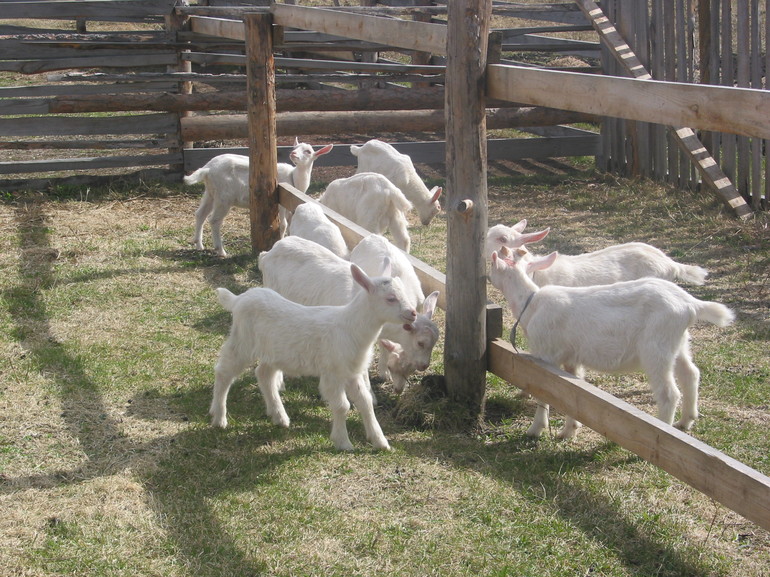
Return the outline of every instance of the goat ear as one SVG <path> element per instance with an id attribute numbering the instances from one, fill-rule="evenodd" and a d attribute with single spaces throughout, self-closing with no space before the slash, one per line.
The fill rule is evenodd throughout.
<path id="1" fill-rule="evenodd" d="M 320 149 L 314 153 L 314 157 L 316 157 L 327 154 L 328 153 L 333 149 L 333 144 L 329 144 Z"/>
<path id="2" fill-rule="evenodd" d="M 516 246 L 521 246 L 529 243 L 541 241 L 543 239 L 550 233 L 550 227 L 541 231 L 537 232 L 522 234 L 516 241 Z"/>
<path id="3" fill-rule="evenodd" d="M 527 223 L 527 219 L 523 219 L 511 227 L 514 231 L 518 232 L 522 232 L 526 227 Z"/>
<path id="4" fill-rule="evenodd" d="M 534 272 L 532 271 L 547 269 L 555 262 L 559 255 L 559 254 L 556 250 L 548 255 L 534 260 L 527 265 L 527 272 Z"/>
<path id="5" fill-rule="evenodd" d="M 439 198 L 441 195 L 443 190 L 442 187 L 440 187 L 436 186 L 431 189 L 432 196 L 430 202 L 431 203 L 436 202 Z"/>
<path id="6" fill-rule="evenodd" d="M 429 319 L 431 319 L 434 312 L 439 294 L 439 291 L 435 291 L 429 295 L 425 299 L 423 303 L 423 314 Z"/>
<path id="7" fill-rule="evenodd" d="M 396 351 L 397 347 L 395 343 L 389 340 L 385 339 L 380 339 L 379 343 L 382 347 L 386 349 L 390 352 L 392 353 Z"/>
<path id="8" fill-rule="evenodd" d="M 354 280 L 357 283 L 365 290 L 370 293 L 374 293 L 374 285 L 371 280 L 361 268 L 355 264 L 351 262 L 351 273 Z"/>

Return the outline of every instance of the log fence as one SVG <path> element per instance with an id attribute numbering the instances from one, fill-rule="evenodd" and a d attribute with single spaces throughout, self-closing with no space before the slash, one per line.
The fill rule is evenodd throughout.
<path id="1" fill-rule="evenodd" d="M 473 37 L 456 30 L 450 38 L 441 23 L 382 19 L 364 12 L 341 16 L 339 11 L 276 4 L 263 17 L 272 17 L 274 26 L 302 28 L 334 37 L 345 37 L 402 50 L 448 55 L 445 81 L 448 110 L 458 101 L 467 103 L 466 117 L 448 130 L 446 157 L 451 157 L 455 180 L 476 171 L 470 178 L 481 180 L 488 149 L 463 146 L 459 131 L 471 129 L 477 145 L 487 141 L 484 96 L 519 107 L 546 107 L 601 117 L 612 117 L 625 139 L 622 147 L 603 143 L 597 157 L 616 161 L 620 150 L 656 140 L 652 123 L 730 135 L 723 138 L 726 143 L 734 141 L 736 159 L 748 141 L 748 151 L 756 154 L 753 143 L 770 139 L 770 100 L 762 86 L 751 86 L 751 71 L 739 57 L 737 81 L 720 86 L 692 86 L 686 76 L 688 61 L 679 55 L 674 67 L 675 75 L 664 82 L 541 69 L 513 64 L 503 58 L 484 67 L 485 90 L 476 78 L 475 84 L 452 81 L 453 76 L 467 74 L 467 67 L 451 69 L 461 59 L 457 35 L 468 48 L 486 54 L 487 45 L 472 45 Z M 473 370 L 490 371 L 579 420 L 766 529 L 770 529 L 770 479 L 578 379 L 525 354 L 517 354 L 490 327 L 500 325 L 487 320 L 482 297 L 471 303 L 472 333 L 464 332 L 462 323 L 447 317 L 447 333 L 457 342 L 472 343 L 474 355 L 481 333 L 484 362 L 464 361 Z M 284 184 L 275 189 L 274 156 L 260 164 L 254 154 L 256 149 L 278 150 L 275 144 L 280 131 L 271 127 L 278 105 L 270 88 L 275 86 L 273 51 L 264 52 L 264 43 L 253 39 L 268 34 L 253 15 L 246 16 L 247 28 L 242 20 L 190 16 L 192 32 L 204 35 L 217 50 L 240 38 L 252 47 L 246 52 L 249 91 L 247 133 L 253 169 L 250 184 L 261 193 L 258 202 L 252 202 L 253 229 L 258 229 L 255 243 L 267 245 L 274 240 L 276 205 L 313 201 Z M 449 220 L 466 219 L 459 227 L 478 263 L 485 220 L 483 191 L 477 199 L 449 199 Z M 115 126 L 142 121 L 143 134 L 152 132 L 158 140 L 181 143 L 186 139 L 170 129 L 172 119 L 181 127 L 196 118 L 161 110 L 157 114 L 127 115 L 115 122 Z M 469 290 L 456 275 L 478 281 L 479 271 L 453 272 L 450 280 L 422 264 L 416 269 L 425 287 L 451 293 L 439 304 L 449 310 L 456 308 L 453 293 Z M 14 102 L 16 113 L 8 114 L 3 101 L 0 111 L 12 117 L 0 129 L 0 147 L 11 150 L 16 134 L 49 136 L 40 120 L 20 114 L 22 103 Z M 98 117 L 79 117 L 71 123 L 57 124 L 58 136 L 74 135 L 78 122 L 88 123 L 91 136 L 110 133 Z M 680 167 L 679 175 L 695 173 L 670 146 L 665 156 L 658 148 L 641 155 Z M 166 164 L 185 165 L 182 145 L 154 158 L 167 156 Z M 13 60 L 0 62 L 0 69 L 21 71 L 47 68 L 37 61 L 13 68 Z M 630 14 L 609 2 L 608 11 L 627 24 Z M 78 2 L 79 9 L 67 13 L 69 17 L 83 18 L 86 8 L 99 2 Z M 484 2 L 476 2 L 479 30 L 486 30 Z M 349 236 L 361 233 L 327 212 Z M 750 193 L 751 206 L 763 206 L 765 195 Z M 738 174 L 759 175 L 752 163 L 747 164 Z M 666 7 L 654 3 L 652 12 L 666 16 Z M 456 0 L 451 9 L 459 10 L 471 0 Z M 162 66 L 181 68 L 181 58 Z M 175 78 L 168 70 L 158 85 Z M 50 70 L 63 70 L 62 62 L 50 64 Z M 741 11 L 742 16 L 754 22 L 754 13 Z M 136 78 L 145 86 L 155 87 L 147 78 Z M 484 391 L 471 378 L 477 396 Z M 474 92 L 481 93 L 482 101 L 473 101 Z M 458 369 L 455 379 L 468 372 Z M 634 129 L 628 122 L 644 123 Z M 458 359 L 445 359 L 445 367 Z M 478 216 L 472 210 L 482 204 Z M 7 162 L 0 165 L 8 174 Z"/>

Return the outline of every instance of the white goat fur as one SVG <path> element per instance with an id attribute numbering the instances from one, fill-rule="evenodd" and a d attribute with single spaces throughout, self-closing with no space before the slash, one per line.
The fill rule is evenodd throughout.
<path id="1" fill-rule="evenodd" d="M 318 203 L 314 202 L 306 202 L 297 207 L 294 212 L 288 231 L 289 235 L 299 236 L 317 243 L 328 249 L 341 258 L 348 259 L 350 252 L 339 228 L 326 216 Z"/>
<path id="2" fill-rule="evenodd" d="M 399 152 L 391 145 L 379 140 L 373 139 L 360 146 L 354 145 L 350 147 L 351 153 L 358 158 L 357 172 L 375 172 L 386 176 L 413 204 L 423 225 L 428 225 L 437 214 L 442 210 L 438 200 L 442 192 L 442 188 L 437 186 L 429 190 L 417 173 L 411 159 L 408 155 Z"/>
<path id="3" fill-rule="evenodd" d="M 226 398 L 233 379 L 259 359 L 256 375 L 266 406 L 266 411 L 276 425 L 288 427 L 290 421 L 278 393 L 283 386 L 283 376 L 319 376 L 319 389 L 322 397 L 329 405 L 332 415 L 331 439 L 337 449 L 350 451 L 353 447 L 347 432 L 346 417 L 350 407 L 349 397 L 360 412 L 368 440 L 378 449 L 390 448 L 375 416 L 371 394 L 361 376 L 370 364 L 372 347 L 385 322 L 413 322 L 417 311 L 405 300 L 402 281 L 390 278 L 387 268 L 380 277 L 370 278 L 356 265 L 351 264 L 349 274 L 361 288 L 347 305 L 310 307 L 297 304 L 266 288 L 253 288 L 237 296 L 222 287 L 217 290 L 219 301 L 224 308 L 232 312 L 232 324 L 229 336 L 222 347 L 215 368 L 214 392 L 210 410 L 213 426 L 227 427 Z"/>
<path id="4" fill-rule="evenodd" d="M 401 278 L 404 283 L 408 298 L 417 307 L 422 306 L 422 312 L 410 328 L 386 325 L 380 337 L 392 343 L 381 342 L 378 364 L 378 373 L 381 378 L 393 381 L 394 391 L 401 393 L 406 386 L 408 379 L 414 372 L 426 370 L 430 364 L 432 351 L 439 337 L 439 331 L 432 319 L 439 293 L 436 291 L 425 298 L 420 282 L 407 255 L 391 243 L 384 236 L 372 234 L 360 241 L 351 252 L 350 261 L 356 263 L 368 274 L 372 274 L 386 256 L 391 260 L 393 276 Z"/>
<path id="5" fill-rule="evenodd" d="M 195 230 L 193 242 L 198 249 L 203 249 L 203 226 L 208 216 L 211 229 L 214 249 L 219 256 L 227 256 L 222 240 L 221 229 L 222 223 L 232 207 L 249 208 L 249 156 L 233 154 L 222 154 L 213 158 L 205 165 L 184 178 L 184 183 L 190 186 L 203 181 L 205 189 L 195 216 Z M 278 163 L 278 182 L 287 182 L 304 193 L 308 189 L 313 163 L 316 158 L 331 151 L 334 145 L 328 145 L 315 152 L 310 144 L 300 143 L 295 137 L 295 146 L 289 157 L 294 164 Z M 289 217 L 288 212 L 280 205 L 279 212 L 281 235 L 285 232 Z"/>
<path id="6" fill-rule="evenodd" d="M 507 260 L 493 252 L 490 280 L 505 296 L 527 339 L 531 353 L 581 378 L 584 367 L 602 372 L 629 372 L 641 370 L 646 374 L 662 421 L 672 425 L 678 401 L 682 400 L 681 418 L 674 425 L 688 431 L 698 417 L 699 370 L 691 360 L 688 328 L 699 320 L 726 327 L 734 318 L 733 312 L 722 304 L 699 300 L 668 280 L 650 278 L 586 287 L 565 287 L 552 285 L 540 288 L 529 277 L 533 265 L 520 258 L 526 253 L 522 250 L 515 255 L 519 260 Z M 548 405 L 538 404 L 533 424 L 526 433 L 531 436 L 539 436 L 548 423 Z M 574 438 L 580 423 L 567 416 L 559 438 Z M 504 248 L 502 255 L 511 255 Z M 527 306 L 528 295 L 533 295 Z M 547 263 L 535 265 L 543 268 Z"/>
<path id="7" fill-rule="evenodd" d="M 699 285 L 703 284 L 708 273 L 702 267 L 684 264 L 675 261 L 654 246 L 639 242 L 632 242 L 607 247 L 596 251 L 575 255 L 564 255 L 559 253 L 552 265 L 533 274 L 533 280 L 540 286 L 552 285 L 569 286 L 588 286 L 598 284 L 609 284 L 620 281 L 632 280 L 648 276 L 673 281 L 681 281 Z M 542 240 L 548 233 L 550 229 L 526 234 L 522 232 L 527 220 L 523 220 L 513 226 L 497 225 L 489 229 L 486 244 L 487 255 L 505 246 L 511 249 L 522 247 L 528 243 Z M 536 262 L 542 258 L 528 251 L 521 257 L 528 262 Z"/>
<path id="8" fill-rule="evenodd" d="M 410 240 L 406 214 L 411 208 L 411 203 L 396 186 L 383 175 L 371 171 L 332 181 L 321 196 L 318 201 L 371 232 L 377 234 L 382 234 L 389 229 L 395 245 L 406 252 L 410 251 Z"/>
<path id="9" fill-rule="evenodd" d="M 258 260 L 264 286 L 271 288 L 290 300 L 307 305 L 338 305 L 347 302 L 358 289 L 349 274 L 350 263 L 340 258 L 316 243 L 300 237 L 288 236 L 275 243 L 271 250 L 260 253 Z M 388 368 L 396 390 L 402 390 L 409 376 L 417 370 L 425 370 L 430 362 L 430 355 L 438 337 L 438 329 L 431 319 L 434 311 L 438 293 L 433 293 L 424 299 L 419 299 L 409 275 L 415 275 L 410 263 L 405 274 L 402 258 L 397 257 L 391 264 L 391 274 L 402 282 L 407 300 L 415 309 L 423 307 L 413 323 L 387 323 L 382 330 L 381 337 L 399 344 L 401 348 L 397 357 L 390 359 L 390 350 L 387 351 L 384 363 Z M 368 270 L 379 270 L 386 255 L 380 255 L 378 263 Z M 383 378 L 387 378 L 387 371 L 383 369 Z"/>

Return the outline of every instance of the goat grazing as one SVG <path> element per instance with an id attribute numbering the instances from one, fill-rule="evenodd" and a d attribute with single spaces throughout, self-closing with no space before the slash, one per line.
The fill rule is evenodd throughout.
<path id="1" fill-rule="evenodd" d="M 410 249 L 410 240 L 406 215 L 412 205 L 397 187 L 384 176 L 373 172 L 362 172 L 349 177 L 337 179 L 331 182 L 320 197 L 319 202 L 371 232 L 379 235 L 390 229 L 394 245 L 408 253 Z"/>
<path id="2" fill-rule="evenodd" d="M 203 181 L 205 189 L 195 216 L 195 230 L 193 242 L 198 249 L 203 250 L 203 225 L 208 217 L 211 228 L 214 249 L 219 256 L 227 256 L 222 240 L 221 229 L 222 223 L 232 207 L 249 208 L 249 156 L 233 154 L 222 154 L 213 158 L 203 166 L 184 178 L 184 183 L 190 186 Z M 316 158 L 331 151 L 334 145 L 327 145 L 315 152 L 310 144 L 300 143 L 295 137 L 295 146 L 289 156 L 294 164 L 278 163 L 278 182 L 287 182 L 303 192 L 308 189 L 313 163 Z M 279 207 L 281 234 L 285 231 L 288 219 L 287 212 L 283 207 Z"/>
<path id="3" fill-rule="evenodd" d="M 378 375 L 385 380 L 392 380 L 394 390 L 399 393 L 403 391 L 410 377 L 414 372 L 426 370 L 430 364 L 432 351 L 439 337 L 439 331 L 432 319 L 439 293 L 435 291 L 426 298 L 422 289 L 421 284 L 407 255 L 381 235 L 372 234 L 360 241 L 350 253 L 350 260 L 358 265 L 368 274 L 372 274 L 384 257 L 388 257 L 392 265 L 393 276 L 401 278 L 404 283 L 408 299 L 417 307 L 423 306 L 413 326 L 385 325 L 380 337 L 388 342 L 380 341 L 380 354 L 378 362 Z"/>
<path id="4" fill-rule="evenodd" d="M 602 372 L 628 372 L 640 370 L 646 374 L 662 421 L 672 425 L 678 401 L 682 400 L 681 416 L 674 426 L 689 431 L 698 416 L 698 392 L 700 373 L 690 357 L 688 328 L 698 321 L 706 321 L 723 327 L 734 320 L 734 313 L 722 304 L 698 300 L 672 282 L 656 278 L 646 278 L 605 285 L 582 287 L 547 286 L 540 288 L 529 276 L 533 267 L 522 258 L 527 252 L 520 248 L 514 253 L 502 248 L 500 253 L 493 252 L 489 281 L 503 293 L 528 342 L 531 353 L 581 378 L 584 367 Z M 539 436 L 548 423 L 549 405 L 538 404 L 533 424 L 526 433 L 531 436 Z M 581 423 L 567 416 L 558 438 L 573 438 Z M 545 262 L 536 266 L 546 267 Z"/>
<path id="5" fill-rule="evenodd" d="M 270 251 L 261 252 L 258 259 L 264 286 L 271 288 L 292 301 L 306 305 L 342 305 L 360 290 L 349 275 L 350 263 L 338 257 L 320 245 L 300 237 L 288 236 L 274 244 Z M 383 378 L 392 377 L 395 391 L 402 391 L 409 376 L 417 370 L 425 370 L 429 364 L 432 350 L 438 338 L 438 329 L 432 319 L 438 296 L 438 291 L 423 299 L 415 292 L 413 284 L 417 279 L 407 258 L 408 269 L 404 265 L 405 254 L 391 260 L 386 252 L 380 253 L 376 267 L 373 260 L 364 260 L 356 246 L 353 252 L 362 262 L 369 270 L 377 271 L 386 256 L 391 263 L 391 275 L 401 280 L 407 301 L 415 308 L 423 307 L 413 323 L 385 323 L 380 336 L 396 343 L 401 347 L 397 358 L 390 359 L 390 350 L 386 349 L 384 361 L 382 357 L 383 351 L 381 346 L 381 363 L 378 367 Z"/>
<path id="6" fill-rule="evenodd" d="M 385 322 L 413 323 L 417 312 L 405 299 L 402 281 L 390 277 L 389 265 L 385 265 L 382 276 L 371 278 L 355 265 L 350 264 L 350 276 L 361 288 L 346 305 L 309 307 L 292 302 L 268 288 L 253 288 L 237 296 L 223 288 L 216 289 L 220 304 L 232 314 L 232 324 L 229 335 L 222 347 L 215 368 L 214 392 L 210 410 L 213 426 L 227 427 L 226 399 L 233 380 L 253 362 L 260 360 L 255 372 L 268 414 L 276 425 L 288 427 L 290 421 L 281 401 L 279 392 L 283 384 L 283 375 L 319 377 L 319 389 L 322 397 L 329 405 L 332 415 L 331 441 L 338 450 L 353 450 L 346 427 L 346 417 L 350 407 L 349 397 L 360 412 L 368 440 L 378 449 L 390 448 L 375 416 L 371 394 L 362 377 L 370 362 L 373 345 Z"/>
<path id="7" fill-rule="evenodd" d="M 408 198 L 415 208 L 422 224 L 427 226 L 442 209 L 438 201 L 443 189 L 437 186 L 429 190 L 417 173 L 411 159 L 408 155 L 399 152 L 391 145 L 379 140 L 373 139 L 360 146 L 354 145 L 350 147 L 351 153 L 358 158 L 357 173 L 376 172 L 385 176 Z"/>
<path id="8" fill-rule="evenodd" d="M 339 228 L 327 218 L 319 204 L 315 202 L 307 202 L 298 206 L 294 211 L 288 231 L 289 235 L 298 236 L 313 241 L 330 250 L 341 258 L 348 259 L 350 252 Z"/>

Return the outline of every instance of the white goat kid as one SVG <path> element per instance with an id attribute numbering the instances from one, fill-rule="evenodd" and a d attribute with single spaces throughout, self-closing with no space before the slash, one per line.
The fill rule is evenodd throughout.
<path id="1" fill-rule="evenodd" d="M 289 301 L 271 289 L 253 288 L 237 296 L 223 288 L 216 289 L 222 307 L 232 312 L 232 324 L 230 333 L 220 352 L 215 368 L 214 393 L 210 410 L 213 426 L 227 427 L 226 399 L 233 380 L 252 363 L 259 360 L 256 374 L 267 412 L 274 424 L 287 428 L 290 422 L 280 398 L 283 376 L 319 376 L 319 389 L 322 397 L 329 405 L 332 415 L 331 441 L 338 450 L 353 450 L 346 427 L 346 417 L 350 407 L 349 397 L 360 412 L 368 440 L 378 449 L 390 448 L 375 416 L 371 395 L 361 376 L 368 366 L 373 345 L 384 323 L 389 322 L 412 323 L 417 313 L 405 299 L 401 280 L 389 278 L 388 266 L 381 277 L 369 278 L 358 266 L 350 264 L 350 275 L 361 288 L 347 305 L 308 307 Z"/>
<path id="2" fill-rule="evenodd" d="M 443 188 L 436 186 L 429 190 L 417 173 L 411 159 L 408 155 L 399 152 L 391 145 L 377 139 L 373 139 L 360 146 L 354 145 L 350 147 L 351 153 L 358 158 L 357 173 L 368 172 L 375 172 L 386 176 L 410 200 L 417 212 L 422 224 L 427 226 L 437 214 L 442 210 L 438 200 Z"/>
<path id="3" fill-rule="evenodd" d="M 366 172 L 332 181 L 321 196 L 318 201 L 372 233 L 382 234 L 389 229 L 395 245 L 406 252 L 410 251 L 410 239 L 408 231 L 408 221 L 406 215 L 412 205 L 397 187 L 384 176 L 373 172 Z"/>
<path id="4" fill-rule="evenodd" d="M 698 416 L 699 371 L 690 358 L 688 328 L 699 320 L 726 327 L 734 318 L 733 312 L 722 304 L 699 300 L 668 280 L 650 278 L 586 287 L 537 286 L 529 276 L 532 267 L 521 258 L 527 252 L 520 248 L 513 259 L 504 258 L 512 254 L 504 248 L 500 254 L 493 252 L 490 280 L 504 295 L 528 340 L 531 353 L 581 378 L 584 367 L 602 372 L 628 372 L 640 370 L 646 374 L 662 421 L 672 425 L 678 401 L 682 400 L 681 416 L 674 426 L 689 431 Z M 538 437 L 548 424 L 549 405 L 539 403 L 533 423 L 526 434 Z M 580 423 L 567 416 L 559 438 L 574 438 Z"/>
<path id="5" fill-rule="evenodd" d="M 550 232 L 550 227 L 541 231 L 532 233 L 523 233 L 528 221 L 523 219 L 511 226 L 500 224 L 495 225 L 489 228 L 487 235 L 485 246 L 485 255 L 487 259 L 491 259 L 492 252 L 498 251 L 504 246 L 512 250 L 523 246 L 529 243 L 540 241 Z"/>
<path id="6" fill-rule="evenodd" d="M 540 286 L 552 285 L 569 286 L 587 286 L 599 284 L 609 284 L 620 281 L 632 280 L 648 276 L 673 281 L 681 281 L 693 284 L 703 284 L 708 273 L 702 267 L 684 264 L 674 261 L 659 249 L 649 244 L 638 242 L 631 242 L 607 247 L 596 251 L 575 255 L 564 255 L 540 257 L 528 251 L 522 257 L 525 261 L 535 263 L 543 259 L 547 260 L 556 258 L 546 267 L 533 267 L 533 280 Z M 513 226 L 497 225 L 489 229 L 486 242 L 486 255 L 491 258 L 491 253 L 505 246 L 510 249 L 522 248 L 527 249 L 526 244 L 539 241 L 546 237 L 551 229 L 547 229 L 534 233 L 523 233 L 527 220 L 523 220 Z"/>
<path id="7" fill-rule="evenodd" d="M 388 257 L 392 264 L 393 276 L 401 278 L 404 283 L 409 301 L 422 311 L 412 325 L 385 325 L 381 334 L 378 373 L 385 381 L 392 380 L 394 390 L 398 393 L 403 391 L 411 375 L 418 371 L 425 371 L 430 365 L 432 351 L 439 337 L 438 328 L 432 319 L 439 293 L 436 291 L 425 297 L 419 280 L 407 255 L 391 243 L 384 236 L 372 234 L 360 241 L 351 252 L 350 260 L 358 265 L 368 274 L 373 274 L 377 267 L 384 257 Z"/>
<path id="8" fill-rule="evenodd" d="M 318 203 L 314 202 L 306 202 L 295 208 L 288 231 L 289 235 L 298 236 L 317 243 L 328 249 L 341 258 L 348 259 L 350 252 L 339 228 L 326 216 Z"/>
<path id="9" fill-rule="evenodd" d="M 261 252 L 258 259 L 264 287 L 271 288 L 292 301 L 306 305 L 338 305 L 346 303 L 360 289 L 352 280 L 349 273 L 350 263 L 318 244 L 300 237 L 288 236 L 274 244 L 270 251 Z M 432 319 L 439 292 L 433 293 L 423 300 L 416 296 L 414 282 L 419 283 L 409 262 L 406 274 L 402 257 L 391 261 L 387 253 L 379 253 L 377 263 L 368 260 L 364 265 L 374 272 L 368 274 L 377 274 L 386 256 L 391 263 L 391 276 L 401 279 L 407 301 L 415 308 L 423 307 L 413 323 L 386 323 L 381 332 L 381 337 L 399 344 L 398 356 L 392 359 L 386 353 L 382 378 L 392 377 L 395 390 L 402 390 L 410 375 L 417 370 L 425 370 L 429 364 L 431 352 L 438 338 L 438 329 Z M 414 278 L 408 276 L 409 271 Z"/>
<path id="10" fill-rule="evenodd" d="M 249 208 L 249 156 L 233 154 L 222 154 L 213 158 L 205 165 L 184 178 L 184 183 L 190 186 L 203 181 L 205 189 L 195 216 L 195 230 L 193 241 L 197 249 L 204 249 L 202 237 L 204 223 L 208 217 L 211 228 L 214 249 L 219 256 L 225 257 L 227 254 L 223 246 L 221 231 L 222 222 L 233 207 Z M 328 145 L 315 152 L 310 144 L 299 143 L 295 137 L 295 147 L 290 154 L 290 158 L 295 165 L 284 163 L 278 163 L 278 182 L 288 182 L 303 192 L 308 189 L 313 163 L 316 158 L 331 151 L 334 145 Z M 279 207 L 281 232 L 285 231 L 288 219 L 287 210 Z"/>

